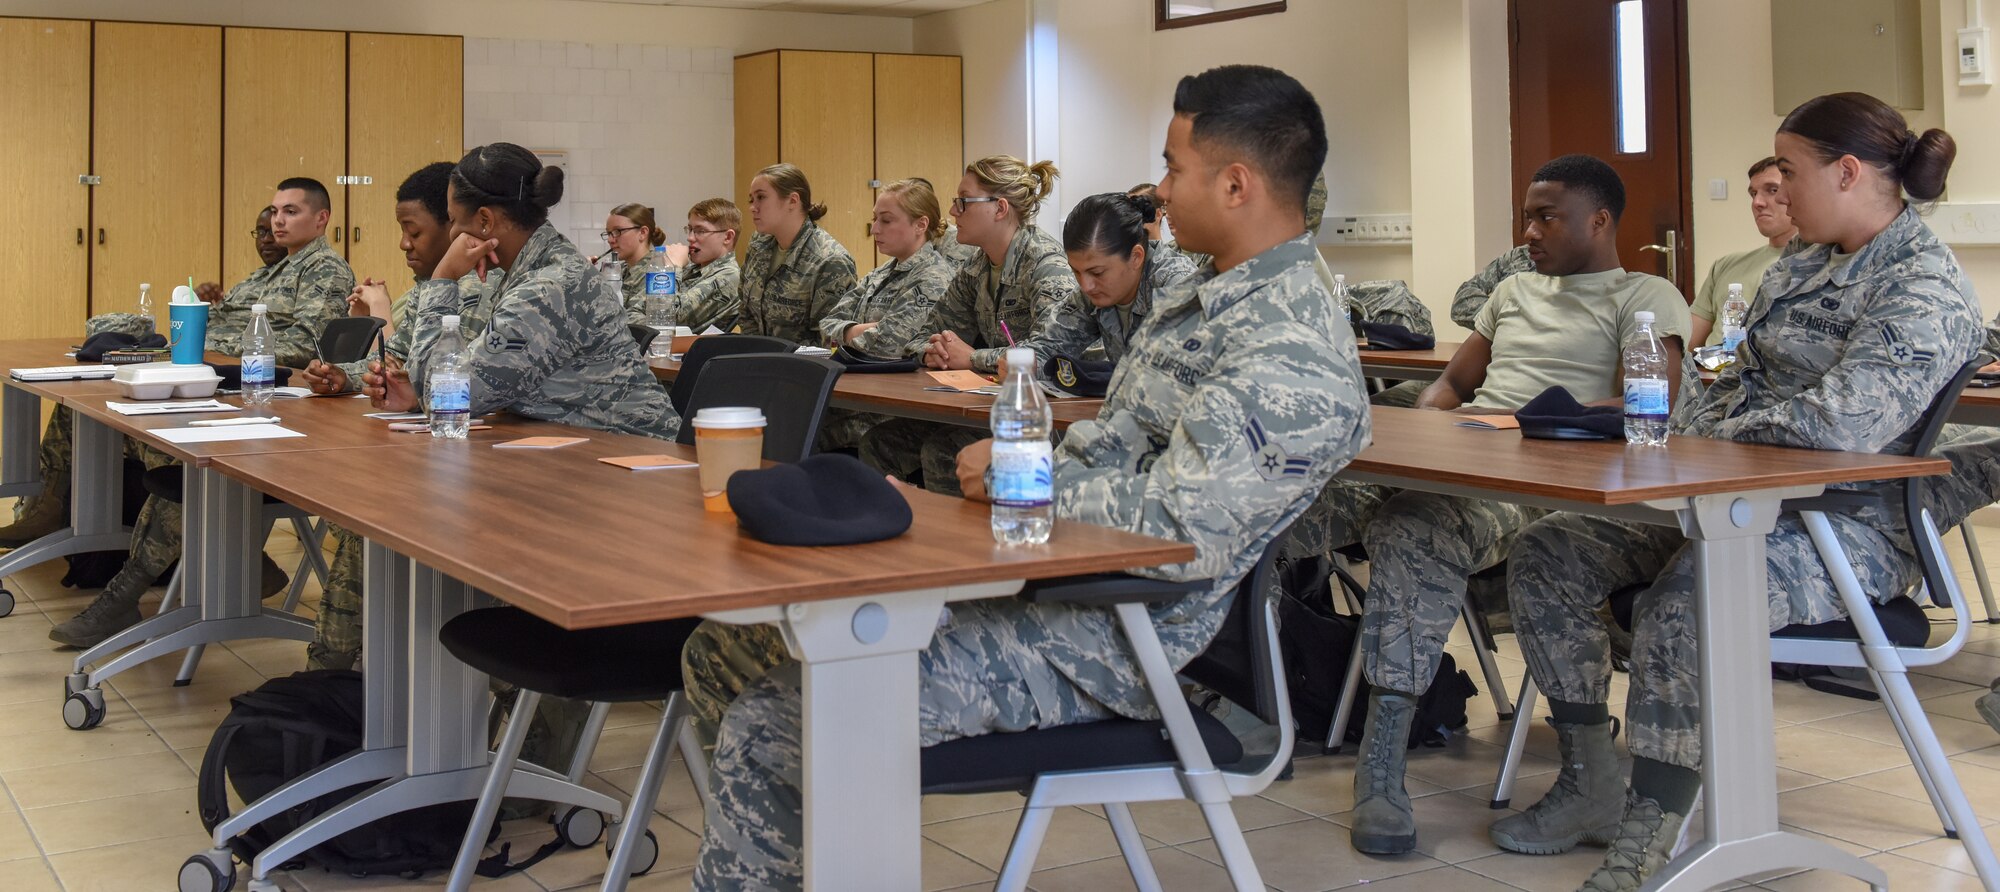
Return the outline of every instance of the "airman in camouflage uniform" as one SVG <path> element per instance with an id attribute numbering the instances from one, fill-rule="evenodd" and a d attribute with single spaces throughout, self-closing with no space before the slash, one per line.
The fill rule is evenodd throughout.
<path id="1" fill-rule="evenodd" d="M 1058 355 L 1080 356 L 1094 344 L 1101 344 L 1103 359 L 1116 364 L 1129 350 L 1129 344 L 1152 311 L 1155 295 L 1194 276 L 1197 270 L 1186 256 L 1176 251 L 1154 252 L 1148 249 L 1146 267 L 1132 301 L 1124 307 L 1097 307 L 1080 291 L 1052 306 L 1053 318 L 1044 318 L 1031 336 L 1021 339 L 1016 346 L 1033 348 L 1038 364 Z"/>
<path id="2" fill-rule="evenodd" d="M 1982 337 L 1974 295 L 1954 257 L 1907 207 L 1885 230 L 1841 263 L 1828 245 L 1795 247 L 1770 268 L 1753 303 L 1738 364 L 1725 370 L 1676 429 L 1677 434 L 1806 448 L 1894 454 L 1910 450 L 1920 415 L 1949 377 L 1978 351 Z M 1536 684 L 1548 695 L 1568 752 L 1571 739 L 1608 721 L 1599 717 L 1564 725 L 1563 711 L 1604 713 L 1611 669 L 1605 628 L 1596 612 L 1611 591 L 1652 581 L 1637 601 L 1625 729 L 1636 757 L 1691 772 L 1701 765 L 1694 552 L 1673 530 L 1559 512 L 1528 526 L 1510 557 L 1509 588 L 1519 641 Z M 1884 599 L 1904 592 L 1919 573 L 1900 511 L 1903 482 L 1841 484 L 1828 489 L 1880 493 L 1883 506 L 1826 514 L 1852 562 L 1862 589 Z M 1845 611 L 1798 517 L 1784 514 L 1766 540 L 1771 628 L 1839 619 Z M 1584 793 L 1568 767 L 1547 800 L 1493 826 L 1494 841 L 1508 848 L 1571 828 L 1605 835 L 1603 827 L 1581 827 L 1586 819 L 1618 827 L 1623 781 Z M 1545 822 L 1544 812 L 1566 811 L 1578 826 Z M 1616 763 L 1607 732 L 1594 732 L 1603 738 L 1603 759 Z"/>
<path id="3" fill-rule="evenodd" d="M 1465 328 L 1472 329 L 1479 313 L 1501 281 L 1514 274 L 1534 269 L 1534 264 L 1529 260 L 1527 246 L 1519 244 L 1492 261 L 1476 275 L 1461 284 L 1454 296 L 1450 311 L 1451 320 Z"/>
<path id="4" fill-rule="evenodd" d="M 1310 238 L 1302 236 L 1279 244 L 1220 276 L 1211 270 L 1155 294 L 1153 312 L 1113 377 L 1103 414 L 1073 427 L 1056 455 L 1056 512 L 1060 517 L 1194 543 L 1194 561 L 1137 572 L 1172 579 L 1213 578 L 1215 586 L 1203 593 L 1153 608 L 1152 619 L 1173 665 L 1185 665 L 1216 635 L 1234 587 L 1248 572 L 1269 540 L 1298 515 L 1329 476 L 1367 444 L 1368 422 L 1351 335 L 1312 274 Z M 1109 718 L 1158 716 L 1128 645 L 1108 610 L 998 599 L 954 604 L 931 646 L 920 655 L 920 734 L 924 745 L 980 734 Z M 697 638 L 685 653 L 688 692 L 696 716 L 714 716 L 738 686 L 745 688 L 724 716 L 710 781 L 712 794 L 695 888 L 798 888 L 802 826 L 796 807 L 801 768 L 798 664 L 789 663 L 762 674 L 746 661 L 734 665 Z M 993 665 L 1021 673 L 996 684 Z"/>
<path id="5" fill-rule="evenodd" d="M 327 321 L 346 314 L 346 299 L 355 284 L 349 265 L 320 236 L 274 265 L 261 269 L 236 287 L 211 311 L 205 346 L 212 351 L 240 356 L 242 338 L 255 304 L 264 304 L 276 339 L 273 352 L 279 364 L 301 369 L 317 355 L 319 337 Z M 148 496 L 134 524 L 128 559 L 94 602 L 77 615 L 51 629 L 51 639 L 70 646 L 89 647 L 141 619 L 136 606 L 148 587 L 182 555 L 182 504 Z M 167 456 L 146 446 L 134 450 L 150 469 L 172 463 Z M 283 573 L 266 559 L 265 595 L 283 586 Z"/>
<path id="6" fill-rule="evenodd" d="M 1043 336 L 1040 325 L 1058 322 L 1057 305 L 1079 299 L 1077 283 L 1059 240 L 1029 223 L 1018 228 L 1001 263 L 997 267 L 980 258 L 960 267 L 925 328 L 931 333 L 949 330 L 973 347 L 971 369 L 986 375 L 994 374 L 1009 341 L 1007 333 L 1020 340 Z M 899 418 L 872 427 L 861 444 L 860 458 L 880 470 L 907 480 L 921 468 L 925 487 L 935 492 L 959 495 L 955 471 L 956 454 L 965 446 L 986 436 L 976 428 Z"/>
<path id="7" fill-rule="evenodd" d="M 937 302 L 945 294 L 958 265 L 938 250 L 934 243 L 926 242 L 909 258 L 884 264 L 862 277 L 854 289 L 844 296 L 818 325 L 826 345 L 867 358 L 893 360 L 920 356 L 931 332 L 928 328 Z M 867 431 L 891 418 L 881 414 L 828 409 L 815 447 L 822 452 L 858 447 Z M 853 326 L 872 322 L 876 324 L 846 342 L 846 334 Z"/>
<path id="8" fill-rule="evenodd" d="M 726 332 L 736 325 L 739 309 L 739 294 L 742 272 L 733 254 L 726 253 L 715 260 L 703 265 L 689 264 L 683 267 L 678 287 L 680 300 L 676 316 L 677 325 L 684 326 L 699 334 L 711 326 Z"/>
<path id="9" fill-rule="evenodd" d="M 819 339 L 819 323 L 856 284 L 856 268 L 852 256 L 833 236 L 809 220 L 804 223 L 788 250 L 780 250 L 776 238 L 760 232 L 752 239 L 741 269 L 739 324 L 742 333 L 774 336 L 800 344 L 812 344 Z"/>
<path id="10" fill-rule="evenodd" d="M 505 410 L 532 419 L 672 440 L 681 423 L 661 386 L 632 345 L 619 296 L 600 283 L 580 251 L 546 223 L 533 232 L 515 259 L 515 270 L 488 271 L 487 322 L 482 336 L 470 338 L 471 412 L 476 415 Z M 456 279 L 433 278 L 417 287 L 409 368 L 411 381 L 421 390 L 431 352 L 441 334 L 444 315 L 464 315 L 468 299 L 478 300 L 482 295 L 465 293 Z"/>

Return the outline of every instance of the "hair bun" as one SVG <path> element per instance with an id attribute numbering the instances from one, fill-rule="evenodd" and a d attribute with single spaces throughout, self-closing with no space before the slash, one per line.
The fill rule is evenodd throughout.
<path id="1" fill-rule="evenodd" d="M 1144 223 L 1150 224 L 1157 221 L 1158 206 L 1155 197 L 1143 194 L 1126 194 L 1123 199 L 1137 211 Z"/>
<path id="2" fill-rule="evenodd" d="M 1920 202 L 1934 201 L 1944 194 L 1947 176 L 1956 156 L 1956 143 L 1946 131 L 1933 128 L 1907 141 L 1896 167 L 1906 193 Z"/>
<path id="3" fill-rule="evenodd" d="M 827 214 L 828 210 L 827 206 L 823 203 L 815 202 L 807 209 L 806 214 L 809 220 L 815 222 L 821 219 Z"/>
<path id="4" fill-rule="evenodd" d="M 565 175 L 561 168 L 553 166 L 543 166 L 535 176 L 530 200 L 542 208 L 551 208 L 561 200 L 564 192 Z"/>

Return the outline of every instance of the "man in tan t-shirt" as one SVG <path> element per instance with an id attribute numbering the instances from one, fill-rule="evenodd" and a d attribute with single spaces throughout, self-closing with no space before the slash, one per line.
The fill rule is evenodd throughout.
<path id="1" fill-rule="evenodd" d="M 1616 405 L 1622 400 L 1621 344 L 1636 328 L 1634 313 L 1650 311 L 1667 350 L 1668 369 L 1677 369 L 1689 317 L 1682 296 L 1663 278 L 1622 270 L 1616 249 L 1617 222 L 1625 202 L 1622 181 L 1608 165 L 1592 156 L 1568 154 L 1538 169 L 1525 194 L 1523 232 L 1534 269 L 1503 280 L 1475 319 L 1474 332 L 1417 402 L 1417 408 L 1491 415 L 1510 414 L 1551 386 L 1564 386 L 1579 402 Z M 1359 643 L 1372 690 L 1355 775 L 1355 810 L 1349 838 L 1357 850 L 1377 854 L 1407 853 L 1415 847 L 1415 820 L 1403 782 L 1406 748 L 1418 698 L 1432 683 L 1440 657 L 1465 597 L 1467 577 L 1502 560 L 1518 531 L 1544 511 L 1507 503 L 1403 490 L 1387 498 L 1363 536 L 1372 566 Z"/>
<path id="2" fill-rule="evenodd" d="M 1689 310 L 1691 317 L 1688 343 L 1698 346 L 1710 346 L 1723 343 L 1720 320 L 1730 283 L 1742 284 L 1745 302 L 1754 300 L 1764 272 L 1774 262 L 1797 233 L 1786 206 L 1779 198 L 1782 180 L 1775 157 L 1766 157 L 1749 168 L 1748 189 L 1755 226 L 1767 242 L 1750 250 L 1726 255 L 1715 262 Z"/>

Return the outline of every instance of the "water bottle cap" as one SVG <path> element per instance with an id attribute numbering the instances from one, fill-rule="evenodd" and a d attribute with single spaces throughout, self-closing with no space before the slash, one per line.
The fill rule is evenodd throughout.
<path id="1" fill-rule="evenodd" d="M 141 283 L 140 288 L 141 292 L 148 292 L 151 287 L 149 283 Z"/>
<path id="2" fill-rule="evenodd" d="M 262 303 L 252 304 L 252 310 L 254 315 L 263 315 L 267 313 L 267 305 Z"/>
<path id="3" fill-rule="evenodd" d="M 1732 296 L 1740 296 L 1744 286 L 1740 283 L 1729 283 L 1729 291 Z"/>
<path id="4" fill-rule="evenodd" d="M 652 248 L 653 253 L 659 253 L 663 254 L 667 251 L 664 245 L 657 245 Z"/>
<path id="5" fill-rule="evenodd" d="M 1334 274 L 1334 281 L 1336 285 L 1340 285 L 1344 284 L 1345 278 L 1344 274 Z"/>
<path id="6" fill-rule="evenodd" d="M 1635 320 L 1642 324 L 1648 324 L 1655 321 L 1655 314 L 1650 311 L 1637 311 L 1635 314 Z"/>
<path id="7" fill-rule="evenodd" d="M 1033 348 L 1010 347 L 1004 355 L 1010 371 L 1014 369 L 1033 369 L 1035 362 Z"/>

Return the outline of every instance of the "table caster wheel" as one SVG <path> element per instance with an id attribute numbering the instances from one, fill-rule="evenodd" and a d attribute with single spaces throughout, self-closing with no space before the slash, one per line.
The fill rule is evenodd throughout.
<path id="1" fill-rule="evenodd" d="M 587 847 L 597 842 L 602 838 L 606 823 L 603 815 L 594 810 L 578 806 L 569 808 L 555 821 L 559 836 L 570 846 L 576 848 Z"/>
<path id="2" fill-rule="evenodd" d="M 64 698 L 90 687 L 88 675 L 82 672 L 75 672 L 66 676 L 64 682 Z"/>
<path id="3" fill-rule="evenodd" d="M 235 880 L 234 865 L 227 850 L 211 850 L 190 857 L 182 864 L 178 876 L 178 892 L 227 892 L 234 887 Z"/>
<path id="4" fill-rule="evenodd" d="M 656 865 L 659 854 L 659 844 L 654 831 L 648 829 L 641 840 L 637 843 L 638 849 L 634 851 L 628 865 L 628 876 L 641 876 L 646 874 Z M 607 840 L 605 848 L 607 857 L 611 855 L 613 848 L 611 841 Z"/>
<path id="5" fill-rule="evenodd" d="M 87 730 L 98 726 L 105 716 L 105 708 L 101 689 L 90 688 L 73 693 L 65 699 L 62 709 L 62 715 L 65 725 L 73 730 Z"/>
<path id="6" fill-rule="evenodd" d="M 283 892 L 280 886 L 275 882 L 268 879 L 252 879 L 247 888 L 247 892 Z"/>
<path id="7" fill-rule="evenodd" d="M 15 608 L 16 604 L 15 596 L 4 588 L 0 588 L 0 617 L 4 617 L 10 615 Z"/>

